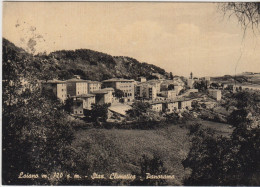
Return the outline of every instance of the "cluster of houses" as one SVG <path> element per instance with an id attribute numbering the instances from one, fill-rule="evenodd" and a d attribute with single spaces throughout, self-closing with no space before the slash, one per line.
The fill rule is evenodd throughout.
<path id="1" fill-rule="evenodd" d="M 115 89 L 119 89 L 119 90 L 123 91 L 123 99 L 128 102 L 133 101 L 134 97 L 134 80 L 120 79 L 112 79 L 101 82 L 95 81 L 86 80 L 82 80 L 77 74 L 74 78 L 64 81 L 57 80 L 53 80 L 42 82 L 42 92 L 51 92 L 59 99 L 63 102 L 68 98 L 72 98 L 73 104 L 72 109 L 72 113 L 79 116 L 84 114 L 84 110 L 91 110 L 92 104 L 110 104 L 119 100 L 115 97 L 114 98 L 114 93 Z"/>
<path id="2" fill-rule="evenodd" d="M 124 115 L 126 111 L 122 111 L 122 107 L 128 109 L 133 101 L 137 100 L 150 103 L 152 110 L 159 112 L 165 112 L 170 113 L 174 111 L 182 111 L 191 109 L 193 99 L 185 96 L 192 92 L 198 92 L 198 90 L 193 88 L 193 80 L 192 76 L 187 80 L 189 89 L 185 93 L 179 94 L 184 87 L 185 83 L 176 77 L 172 80 L 167 80 L 162 78 L 150 80 L 148 80 L 144 77 L 139 77 L 138 80 L 117 78 L 108 79 L 101 82 L 97 81 L 83 80 L 77 74 L 73 78 L 65 81 L 53 80 L 42 82 L 42 90 L 51 92 L 64 103 L 66 99 L 71 98 L 73 102 L 72 107 L 72 114 L 79 116 L 84 116 L 85 112 L 91 110 L 92 104 L 111 104 L 109 110 L 113 113 L 117 113 L 120 115 Z M 221 99 L 221 90 L 209 90 L 209 95 L 217 100 L 217 101 Z M 119 99 L 115 94 L 115 90 L 121 90 L 122 94 Z"/>

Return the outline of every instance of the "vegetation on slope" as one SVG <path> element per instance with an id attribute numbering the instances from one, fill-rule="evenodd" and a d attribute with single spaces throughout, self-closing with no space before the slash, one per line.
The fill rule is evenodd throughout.
<path id="1" fill-rule="evenodd" d="M 162 69 L 154 65 L 145 63 L 141 63 L 135 59 L 128 57 L 121 57 L 123 56 L 116 57 L 103 53 L 87 49 L 79 49 L 74 51 L 70 50 L 64 50 L 53 52 L 48 55 L 44 54 L 33 56 L 22 49 L 17 47 L 13 44 L 7 40 L 3 38 L 3 56 L 6 56 L 7 51 L 12 53 L 13 55 L 26 58 L 28 59 L 27 63 L 22 65 L 24 66 L 26 72 L 34 73 L 37 79 L 44 80 L 55 78 L 60 79 L 68 79 L 73 77 L 73 75 L 80 75 L 83 79 L 94 80 L 99 80 L 99 81 L 115 77 L 134 79 L 136 79 L 140 76 L 143 76 L 147 78 L 153 73 L 158 73 L 167 77 L 170 75 Z"/>

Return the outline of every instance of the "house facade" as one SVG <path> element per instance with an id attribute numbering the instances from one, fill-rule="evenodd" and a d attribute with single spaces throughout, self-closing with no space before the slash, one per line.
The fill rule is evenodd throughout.
<path id="1" fill-rule="evenodd" d="M 167 98 L 168 99 L 172 99 L 176 98 L 176 96 L 177 94 L 175 90 L 168 90 L 164 91 L 161 91 L 161 95 Z"/>
<path id="2" fill-rule="evenodd" d="M 101 88 L 101 82 L 95 81 L 87 81 L 88 85 L 88 93 L 92 93 L 94 91 L 100 90 Z"/>
<path id="3" fill-rule="evenodd" d="M 157 102 L 153 103 L 149 103 L 151 104 L 151 109 L 154 111 L 158 112 L 162 112 L 163 111 L 163 107 L 161 102 Z"/>
<path id="4" fill-rule="evenodd" d="M 147 84 L 140 84 L 136 86 L 136 97 L 138 98 L 142 98 L 146 99 L 153 100 L 157 97 L 157 90 L 155 86 Z"/>
<path id="5" fill-rule="evenodd" d="M 113 95 L 114 89 L 112 88 L 105 88 L 103 89 L 94 91 L 91 93 L 95 95 L 95 97 L 96 103 L 102 105 L 102 104 L 106 104 L 113 103 L 114 99 Z"/>
<path id="6" fill-rule="evenodd" d="M 88 94 L 88 84 L 86 80 L 79 79 L 77 78 L 72 78 L 74 79 L 70 79 L 66 81 L 67 85 L 67 95 L 71 97 L 71 96 L 75 96 L 84 94 Z"/>
<path id="7" fill-rule="evenodd" d="M 59 99 L 63 102 L 67 99 L 67 86 L 65 81 L 53 80 L 49 80 L 51 81 L 43 82 L 42 85 L 42 91 L 46 91 L 53 94 Z"/>
<path id="8" fill-rule="evenodd" d="M 132 80 L 118 78 L 114 78 L 112 79 L 111 79 L 103 81 L 103 86 L 106 88 L 111 88 L 118 89 L 122 91 L 123 91 L 124 95 L 124 97 L 123 97 L 127 102 L 132 101 L 134 100 L 134 96 L 135 92 L 134 83 L 136 81 Z"/>
<path id="9" fill-rule="evenodd" d="M 217 100 L 218 101 L 220 101 L 222 96 L 221 91 L 222 90 L 210 89 L 208 91 L 210 96 Z"/>
<path id="10" fill-rule="evenodd" d="M 90 110 L 93 108 L 91 107 L 93 103 L 94 105 L 95 103 L 95 95 L 91 94 L 84 94 L 80 95 L 71 97 L 74 99 L 72 100 L 82 100 L 83 104 L 82 102 L 82 108 L 85 109 Z"/>

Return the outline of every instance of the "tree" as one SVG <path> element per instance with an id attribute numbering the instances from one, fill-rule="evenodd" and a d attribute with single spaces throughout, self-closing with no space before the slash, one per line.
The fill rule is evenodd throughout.
<path id="1" fill-rule="evenodd" d="M 3 132 L 2 141 L 3 151 L 2 149 L 3 177 L 4 184 L 40 184 L 49 184 L 54 181 L 39 181 L 31 180 L 27 181 L 18 179 L 20 172 L 28 173 L 44 173 L 49 174 L 60 171 L 69 172 L 69 166 L 72 162 L 70 154 L 73 152 L 70 148 L 70 144 L 73 139 L 73 131 L 70 123 L 67 119 L 66 114 L 62 110 L 62 105 L 55 100 L 51 100 L 41 93 L 40 89 L 35 82 L 35 72 L 26 72 L 25 67 L 32 61 L 31 56 L 21 53 L 7 47 L 3 51 L 3 87 L 2 128 Z M 27 79 L 32 88 L 24 90 L 20 79 Z"/>
<path id="2" fill-rule="evenodd" d="M 68 112 L 69 113 L 73 112 L 72 111 L 73 102 L 73 98 L 67 98 L 65 101 L 64 110 Z"/>
<path id="3" fill-rule="evenodd" d="M 167 183 L 165 179 L 156 179 L 158 180 L 150 179 L 146 179 L 147 172 L 148 173 L 154 175 L 166 175 L 167 173 L 167 171 L 162 160 L 156 155 L 151 158 L 150 158 L 146 155 L 142 155 L 142 157 L 139 162 L 140 162 L 141 171 L 135 175 L 137 175 L 137 177 L 132 183 L 131 181 L 131 185 L 137 186 L 137 185 L 141 186 L 145 185 L 152 186 L 156 185 L 157 186 L 163 186 L 167 185 Z"/>
<path id="4" fill-rule="evenodd" d="M 259 103 L 255 103 L 256 93 L 242 92 L 238 92 L 231 97 L 236 101 L 231 103 L 237 108 L 229 115 L 229 123 L 235 127 L 230 137 L 217 136 L 212 130 L 199 128 L 193 129 L 190 133 L 193 137 L 192 142 L 192 146 L 187 158 L 183 162 L 183 167 L 192 169 L 191 175 L 184 181 L 185 185 L 260 185 L 260 159 L 259 161 L 260 153 L 260 142 L 259 107 L 260 109 Z"/>
<path id="5" fill-rule="evenodd" d="M 131 106 L 133 107 L 130 110 L 126 111 L 126 113 L 130 119 L 131 120 L 139 122 L 145 122 L 158 121 L 161 117 L 160 115 L 151 109 L 151 105 L 147 102 L 135 101 Z"/>
<path id="6" fill-rule="evenodd" d="M 157 76 L 153 75 L 149 75 L 147 78 L 147 80 L 151 80 L 155 79 L 158 80 L 159 78 Z"/>
<path id="7" fill-rule="evenodd" d="M 196 81 L 194 84 L 194 88 L 199 90 L 200 91 L 205 91 L 207 89 L 207 85 L 206 81 Z"/>
<path id="8" fill-rule="evenodd" d="M 211 83 L 210 86 L 211 87 L 215 89 L 217 89 L 221 86 L 217 83 Z"/>
<path id="9" fill-rule="evenodd" d="M 92 106 L 91 115 L 92 121 L 95 121 L 106 122 L 106 121 L 108 117 L 108 106 L 109 108 L 110 104 L 102 104 L 104 105 L 96 104 L 92 104 L 91 108 Z"/>
<path id="10" fill-rule="evenodd" d="M 258 24 L 260 20 L 260 3 L 258 2 L 230 2 L 228 3 L 222 3 L 219 5 L 220 11 L 221 9 L 224 13 L 225 14 L 229 14 L 229 17 L 233 15 L 237 18 L 238 22 L 244 30 L 245 32 L 249 26 L 253 29 L 251 30 L 255 30 L 255 28 L 258 28 Z"/>
<path id="11" fill-rule="evenodd" d="M 119 89 L 115 89 L 114 96 L 119 99 L 122 99 L 120 98 L 124 97 L 124 92 L 123 91 Z"/>
<path id="12" fill-rule="evenodd" d="M 147 102 L 143 102 L 137 101 L 132 104 L 132 108 L 130 110 L 126 111 L 126 112 L 131 119 L 135 119 L 139 121 L 141 121 L 146 120 L 148 116 L 147 114 L 150 110 L 151 107 L 149 103 Z"/>

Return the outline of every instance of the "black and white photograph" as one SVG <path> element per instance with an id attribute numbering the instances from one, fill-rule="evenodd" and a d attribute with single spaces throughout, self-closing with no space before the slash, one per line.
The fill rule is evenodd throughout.
<path id="1" fill-rule="evenodd" d="M 25 1 L 2 1 L 2 107 L 1 126 L 2 132 L 1 185 L 76 186 L 260 186 L 260 2 L 197 2 L 147 1 L 139 2 L 91 1 Z"/>

